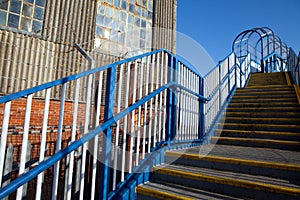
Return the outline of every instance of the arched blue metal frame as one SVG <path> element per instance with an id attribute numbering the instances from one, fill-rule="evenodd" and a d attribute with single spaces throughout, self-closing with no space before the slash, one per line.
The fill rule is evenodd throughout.
<path id="1" fill-rule="evenodd" d="M 282 61 L 286 62 L 288 55 L 288 48 L 286 44 L 276 35 L 274 33 L 270 28 L 266 27 L 261 28 L 255 28 L 244 31 L 237 36 L 234 41 L 232 47 L 233 52 L 235 53 L 239 61 L 242 62 L 246 56 L 250 53 L 255 56 L 253 58 L 256 62 L 261 63 L 262 71 L 267 72 L 269 71 L 268 66 L 264 67 L 265 65 L 269 65 L 276 66 L 278 56 Z M 275 55 L 275 57 L 271 56 Z M 280 66 L 281 68 L 284 66 Z M 268 60 L 266 59 L 271 58 Z"/>

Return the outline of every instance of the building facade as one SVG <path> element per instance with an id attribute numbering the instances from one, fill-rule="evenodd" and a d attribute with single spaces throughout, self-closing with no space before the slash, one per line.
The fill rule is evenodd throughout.
<path id="1" fill-rule="evenodd" d="M 96 67 L 128 57 L 163 47 L 175 53 L 176 8 L 177 4 L 176 0 L 58 0 L 0 0 L 0 94 L 3 95 L 12 93 L 73 74 L 87 70 L 87 62 L 73 45 L 78 44 L 92 56 L 96 62 Z"/>

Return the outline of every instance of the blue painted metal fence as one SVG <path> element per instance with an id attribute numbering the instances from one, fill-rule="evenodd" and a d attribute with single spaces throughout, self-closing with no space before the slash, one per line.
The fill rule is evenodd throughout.
<path id="1" fill-rule="evenodd" d="M 260 71 L 260 64 L 250 52 L 241 59 L 233 52 L 203 77 L 190 66 L 171 53 L 162 49 L 97 68 L 6 96 L 0 98 L 0 104 L 4 104 L 4 116 L 1 126 L 1 140 L 0 157 L 4 159 L 7 140 L 11 107 L 16 100 L 23 99 L 27 102 L 23 136 L 23 145 L 27 145 L 29 132 L 31 128 L 30 123 L 32 100 L 36 93 L 44 94 L 44 101 L 43 124 L 41 133 L 40 158 L 36 166 L 26 166 L 24 160 L 19 161 L 18 177 L 9 184 L 0 189 L 0 199 L 15 192 L 18 199 L 22 199 L 22 186 L 38 177 L 34 186 L 36 191 L 35 198 L 41 199 L 41 189 L 46 182 L 43 178 L 45 171 L 54 177 L 50 180 L 52 187 L 51 198 L 77 199 L 114 199 L 118 197 L 134 197 L 134 189 L 136 185 L 148 180 L 148 174 L 152 166 L 163 162 L 163 153 L 164 149 L 183 148 L 208 142 L 208 136 L 219 118 L 221 112 L 236 88 L 245 86 L 252 71 Z M 59 91 L 61 96 L 55 154 L 45 158 L 46 148 L 46 139 L 49 117 L 50 94 L 55 89 Z M 70 140 L 68 146 L 61 149 L 62 138 L 66 124 L 64 123 L 66 99 L 66 94 L 72 94 L 74 100 L 70 102 L 73 107 L 72 119 Z M 291 57 L 288 66 L 295 79 L 299 81 L 299 59 L 293 53 L 293 61 Z M 0 159 L 0 177 L 3 177 L 4 160 Z M 287 60 L 282 60 L 283 64 L 287 64 Z M 30 171 L 24 172 L 25 167 Z M 26 151 L 21 154 L 23 158 Z"/>

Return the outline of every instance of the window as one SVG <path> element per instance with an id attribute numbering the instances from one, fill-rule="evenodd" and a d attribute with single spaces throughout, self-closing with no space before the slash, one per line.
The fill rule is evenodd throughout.
<path id="1" fill-rule="evenodd" d="M 153 0 L 98 0 L 97 14 L 96 19 L 96 29 L 95 48 L 102 51 L 116 55 L 116 54 L 121 55 L 126 53 L 129 56 L 131 56 L 151 50 L 152 38 L 152 18 Z"/>
<path id="2" fill-rule="evenodd" d="M 5 27 L 21 30 L 26 32 L 33 33 L 40 35 L 41 34 L 44 17 L 45 6 L 46 0 L 0 0 L 0 25 L 2 28 Z"/>

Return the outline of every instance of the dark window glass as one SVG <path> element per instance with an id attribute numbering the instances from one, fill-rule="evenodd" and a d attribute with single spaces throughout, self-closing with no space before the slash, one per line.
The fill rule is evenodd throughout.
<path id="1" fill-rule="evenodd" d="M 8 0 L 0 0 L 0 9 L 7 10 L 8 6 Z"/>
<path id="2" fill-rule="evenodd" d="M 31 25 L 30 23 L 31 21 L 32 20 L 22 17 L 21 22 L 21 28 L 22 30 L 30 32 L 31 30 L 30 31 Z"/>
<path id="3" fill-rule="evenodd" d="M 6 25 L 6 21 L 7 13 L 2 11 L 0 11 L 0 25 Z"/>
<path id="4" fill-rule="evenodd" d="M 36 0 L 36 5 L 43 7 L 45 7 L 45 5 L 46 1 L 44 0 Z"/>
<path id="5" fill-rule="evenodd" d="M 122 9 L 126 10 L 127 8 L 127 2 L 124 0 L 122 2 L 122 7 L 121 5 Z"/>
<path id="6" fill-rule="evenodd" d="M 97 26 L 96 29 L 96 35 L 100 37 L 102 37 L 102 28 Z"/>
<path id="7" fill-rule="evenodd" d="M 43 20 L 44 13 L 44 9 L 37 7 L 35 7 L 34 16 L 34 18 L 39 20 Z"/>
<path id="8" fill-rule="evenodd" d="M 129 10 L 131 13 L 135 13 L 134 12 L 135 8 L 134 10 L 134 6 L 135 5 L 131 4 L 129 6 Z"/>
<path id="9" fill-rule="evenodd" d="M 42 22 L 41 22 L 34 20 L 32 26 L 32 31 L 36 33 L 37 33 L 41 31 L 42 31 Z"/>
<path id="10" fill-rule="evenodd" d="M 25 4 L 23 5 L 23 9 L 22 13 L 23 15 L 28 17 L 32 17 L 32 15 L 33 7 L 31 5 Z"/>
<path id="11" fill-rule="evenodd" d="M 34 0 L 26 0 L 24 1 L 32 4 L 34 3 Z"/>
<path id="12" fill-rule="evenodd" d="M 11 0 L 10 7 L 10 12 L 11 12 L 19 14 L 20 12 L 21 6 L 21 2 L 18 0 Z"/>
<path id="13" fill-rule="evenodd" d="M 8 22 L 8 26 L 14 28 L 18 28 L 19 20 L 19 16 L 18 15 L 10 14 L 9 13 Z"/>

